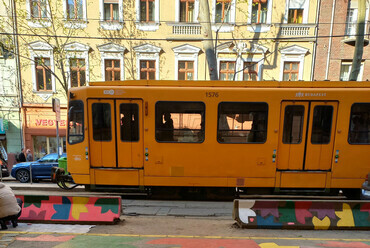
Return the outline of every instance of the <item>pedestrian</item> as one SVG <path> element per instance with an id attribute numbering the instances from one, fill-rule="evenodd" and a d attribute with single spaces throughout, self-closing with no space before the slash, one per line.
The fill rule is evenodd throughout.
<path id="1" fill-rule="evenodd" d="M 22 147 L 21 152 L 18 157 L 19 158 L 19 162 L 26 162 L 26 158 L 24 152 L 24 147 L 23 149 Z"/>
<path id="2" fill-rule="evenodd" d="M 33 157 L 30 149 L 27 149 L 26 154 L 27 154 L 26 157 L 27 162 L 33 161 Z"/>
<path id="3" fill-rule="evenodd" d="M 17 222 L 22 210 L 22 202 L 21 200 L 16 198 L 13 192 L 9 186 L 3 183 L 0 183 L 0 221 L 1 229 L 7 229 L 7 222 L 10 220 L 15 228 L 18 225 Z"/>

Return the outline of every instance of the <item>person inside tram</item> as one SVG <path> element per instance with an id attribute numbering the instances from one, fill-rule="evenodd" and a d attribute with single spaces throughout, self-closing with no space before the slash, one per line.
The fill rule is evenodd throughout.
<path id="1" fill-rule="evenodd" d="M 162 125 L 162 140 L 165 141 L 173 141 L 174 139 L 174 128 L 173 121 L 169 112 L 165 112 L 167 113 L 164 113 L 164 121 L 165 121 Z"/>

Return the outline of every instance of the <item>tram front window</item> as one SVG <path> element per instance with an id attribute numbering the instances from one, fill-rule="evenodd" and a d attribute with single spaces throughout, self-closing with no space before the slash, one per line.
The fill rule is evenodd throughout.
<path id="1" fill-rule="evenodd" d="M 68 118 L 68 142 L 69 144 L 73 144 L 81 142 L 84 140 L 84 132 L 83 134 L 84 126 L 84 121 L 83 102 L 81 101 L 70 101 L 69 103 Z"/>

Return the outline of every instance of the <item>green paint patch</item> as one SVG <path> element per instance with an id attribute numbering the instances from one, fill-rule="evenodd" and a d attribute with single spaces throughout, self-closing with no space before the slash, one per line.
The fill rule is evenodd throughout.
<path id="1" fill-rule="evenodd" d="M 77 236 L 74 238 L 68 241 L 53 247 L 56 248 L 108 248 L 106 247 L 115 248 L 135 248 L 138 247 L 132 243 L 134 243 L 143 239 L 142 238 L 134 237 L 127 237 L 105 236 L 92 236 L 88 235 L 90 236 Z"/>
<path id="2" fill-rule="evenodd" d="M 24 208 L 28 207 L 32 205 L 33 205 L 38 208 L 42 207 L 41 206 L 41 201 L 45 200 L 49 200 L 49 196 L 24 196 Z"/>
<path id="3" fill-rule="evenodd" d="M 119 202 L 117 198 L 101 198 L 96 201 L 94 205 L 102 207 L 101 213 L 105 213 L 111 210 L 112 212 L 117 214 L 119 209 Z"/>

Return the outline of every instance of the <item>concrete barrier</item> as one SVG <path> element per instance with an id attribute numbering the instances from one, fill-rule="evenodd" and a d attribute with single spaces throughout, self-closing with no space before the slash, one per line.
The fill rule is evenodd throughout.
<path id="1" fill-rule="evenodd" d="M 115 223 L 119 220 L 122 210 L 121 197 L 115 196 L 108 197 L 108 196 L 100 197 L 102 196 L 59 196 L 37 195 L 16 195 L 16 197 L 22 199 L 23 203 L 22 213 L 19 219 L 20 222 L 61 223 Z"/>
<path id="2" fill-rule="evenodd" d="M 262 228 L 285 229 L 370 229 L 370 201 L 326 201 L 314 200 L 310 201 L 278 200 L 239 200 L 234 200 L 233 217 L 239 226 L 245 228 Z"/>

